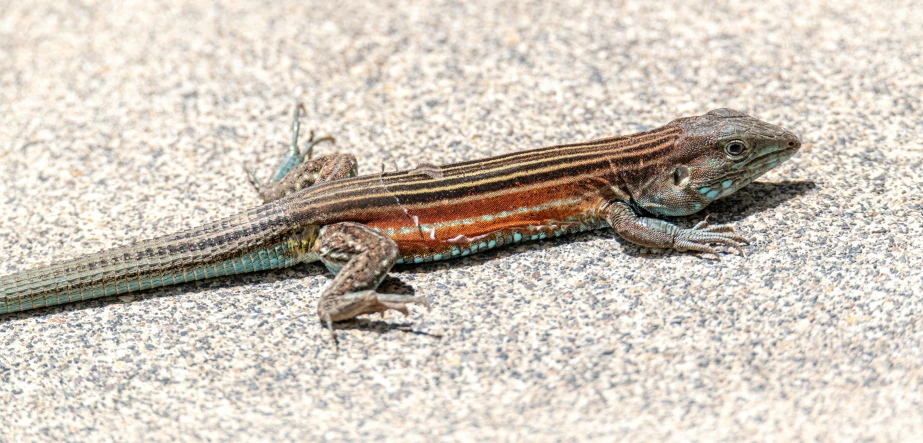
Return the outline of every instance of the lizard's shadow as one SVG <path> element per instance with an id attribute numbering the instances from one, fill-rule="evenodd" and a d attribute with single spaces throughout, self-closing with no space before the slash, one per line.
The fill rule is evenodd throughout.
<path id="1" fill-rule="evenodd" d="M 216 290 L 270 283 L 307 276 L 327 274 L 326 268 L 318 264 L 304 264 L 286 269 L 231 276 L 142 291 L 129 296 L 114 296 L 0 315 L 0 323 L 16 318 L 29 318 L 113 304 L 130 303 L 148 299 L 192 296 L 196 293 L 205 290 Z M 709 221 L 715 224 L 736 222 L 751 215 L 777 206 L 816 187 L 814 181 L 785 181 L 776 183 L 753 183 L 728 198 L 717 201 L 704 212 L 710 216 Z M 444 270 L 450 266 L 467 268 L 504 256 L 553 248 L 561 244 L 593 241 L 602 236 L 617 239 L 622 245 L 623 251 L 629 255 L 647 258 L 662 258 L 666 254 L 652 254 L 642 253 L 642 248 L 624 241 L 610 231 L 600 230 L 591 232 L 535 242 L 530 242 L 480 253 L 460 259 L 443 262 L 398 266 L 391 271 L 397 274 L 425 274 Z M 424 332 L 409 330 L 411 325 L 363 318 L 336 324 L 335 330 L 361 330 L 380 333 L 397 330 L 433 336 Z M 394 277 L 387 277 L 379 288 L 380 292 L 414 294 L 413 288 Z M 703 219 L 703 213 L 685 217 L 678 217 L 671 220 L 681 226 L 688 227 Z M 188 301 L 196 301 L 190 297 Z"/>
<path id="2" fill-rule="evenodd" d="M 373 315 L 342 322 L 334 323 L 334 329 L 338 331 L 347 330 L 359 330 L 383 334 L 395 330 L 438 339 L 443 337 L 438 334 L 433 334 L 426 332 L 412 329 L 414 325 L 413 321 L 397 323 L 389 322 L 383 320 L 384 316 L 381 314 Z M 411 295 L 415 294 L 414 288 L 410 285 L 402 281 L 398 278 L 387 275 L 377 289 L 378 292 L 385 293 Z M 399 314 L 391 313 L 384 313 L 392 320 Z"/>
<path id="3" fill-rule="evenodd" d="M 714 215 L 716 223 L 733 223 L 752 215 L 778 206 L 797 196 L 805 194 L 816 187 L 815 182 L 808 180 L 806 181 L 784 181 L 773 183 L 765 183 L 759 182 L 753 183 L 731 195 L 712 204 L 704 212 L 690 216 L 675 218 L 679 223 L 689 222 L 693 224 L 702 219 L 703 213 Z"/>

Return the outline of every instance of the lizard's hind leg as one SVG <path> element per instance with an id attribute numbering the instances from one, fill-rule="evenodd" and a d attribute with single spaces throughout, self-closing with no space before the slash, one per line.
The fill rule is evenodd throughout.
<path id="1" fill-rule="evenodd" d="M 301 164 L 288 173 L 281 181 L 273 182 L 261 187 L 256 182 L 254 185 L 264 202 L 272 201 L 309 187 L 317 183 L 342 179 L 356 176 L 358 171 L 357 160 L 352 154 L 337 153 L 323 156 L 309 160 Z"/>
<path id="2" fill-rule="evenodd" d="M 324 226 L 321 230 L 312 251 L 318 255 L 322 263 L 336 276 L 319 301 L 317 311 L 320 320 L 332 330 L 332 323 L 352 319 L 360 315 L 383 312 L 392 309 L 408 315 L 407 305 L 412 303 L 428 305 L 427 297 L 396 294 L 379 293 L 375 290 L 395 263 L 399 254 L 398 246 L 391 238 L 362 224 L 347 222 Z"/>
<path id="3" fill-rule="evenodd" d="M 298 146 L 298 139 L 300 132 L 300 113 L 305 110 L 303 104 L 298 104 L 293 112 L 292 141 L 289 152 L 275 173 L 266 185 L 261 184 L 255 174 L 248 168 L 247 173 L 251 183 L 259 193 L 264 202 L 272 201 L 298 191 L 319 182 L 335 180 L 357 175 L 357 162 L 354 156 L 347 154 L 334 154 L 312 159 L 313 147 L 317 144 L 324 141 L 335 142 L 333 137 L 327 136 L 316 139 L 312 130 L 303 155 Z"/>

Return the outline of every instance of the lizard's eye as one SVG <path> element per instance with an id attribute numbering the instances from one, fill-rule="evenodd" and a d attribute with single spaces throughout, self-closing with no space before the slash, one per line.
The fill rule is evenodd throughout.
<path id="1" fill-rule="evenodd" d="M 738 157 L 742 155 L 746 150 L 746 145 L 743 141 L 739 140 L 733 140 L 725 144 L 724 150 L 729 156 L 734 157 Z"/>

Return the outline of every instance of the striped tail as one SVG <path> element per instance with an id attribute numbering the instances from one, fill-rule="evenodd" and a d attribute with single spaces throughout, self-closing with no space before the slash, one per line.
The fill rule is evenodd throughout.
<path id="1" fill-rule="evenodd" d="M 293 224 L 278 205 L 268 204 L 206 225 L 174 234 L 88 255 L 48 266 L 0 277 L 0 314 L 115 295 L 216 277 L 291 266 L 301 261 L 317 230 L 309 226 L 305 229 Z"/>

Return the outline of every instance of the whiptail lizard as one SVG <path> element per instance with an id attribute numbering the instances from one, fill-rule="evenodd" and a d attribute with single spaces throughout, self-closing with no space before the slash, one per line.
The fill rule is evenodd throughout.
<path id="1" fill-rule="evenodd" d="M 456 258 L 506 245 L 611 226 L 625 240 L 644 246 L 719 254 L 711 245 L 721 245 L 739 250 L 746 241 L 728 225 L 709 225 L 704 221 L 687 230 L 655 217 L 688 215 L 699 211 L 718 198 L 728 196 L 792 156 L 801 146 L 799 138 L 789 131 L 729 109 L 716 109 L 704 115 L 678 119 L 651 131 L 575 144 L 554 146 L 441 166 L 424 165 L 412 170 L 357 176 L 357 161 L 353 155 L 336 154 L 310 159 L 314 144 L 326 139 L 310 140 L 305 155 L 298 148 L 299 107 L 295 110 L 291 151 L 267 187 L 253 181 L 266 204 L 203 226 L 39 268 L 0 277 L 0 313 L 9 313 L 222 276 L 288 267 L 303 262 L 321 261 L 336 276 L 320 297 L 316 312 L 325 325 L 391 309 L 407 314 L 407 304 L 426 304 L 426 297 L 376 292 L 376 288 L 395 264 L 430 262 Z"/>

